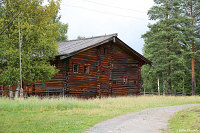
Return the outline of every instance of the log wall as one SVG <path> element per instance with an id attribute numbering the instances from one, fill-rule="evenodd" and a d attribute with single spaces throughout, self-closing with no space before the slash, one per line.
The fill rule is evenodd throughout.
<path id="1" fill-rule="evenodd" d="M 69 73 L 68 77 L 69 81 L 68 85 L 69 87 L 69 95 L 73 96 L 84 97 L 93 97 L 97 95 L 97 80 L 98 74 L 97 76 L 98 67 L 97 52 L 97 48 L 93 48 L 86 51 L 80 53 L 71 57 L 69 61 Z M 74 65 L 78 65 L 78 72 L 74 72 Z M 84 67 L 88 67 L 89 71 L 90 72 L 86 73 L 84 71 Z"/>
<path id="2" fill-rule="evenodd" d="M 112 79 L 112 95 L 137 95 L 140 93 L 141 75 L 140 70 L 141 66 L 139 61 L 136 57 L 134 58 L 126 53 L 125 51 L 115 45 L 114 44 L 113 51 L 113 58 Z"/>
<path id="3" fill-rule="evenodd" d="M 143 63 L 138 58 L 128 54 L 125 50 L 115 43 L 113 41 L 108 43 L 104 44 L 79 53 L 69 58 L 61 60 L 58 57 L 54 63 L 60 71 L 55 77 L 48 81 L 44 84 L 40 83 L 36 83 L 33 90 L 35 95 L 61 95 L 81 97 L 111 96 L 128 95 L 137 95 L 140 93 L 141 81 L 141 75 L 140 69 Z M 75 71 L 74 65 L 78 66 L 77 70 Z M 85 72 L 85 66 L 88 70 L 88 73 Z"/>
<path id="4" fill-rule="evenodd" d="M 116 45 L 112 42 L 93 48 L 88 50 L 80 53 L 74 56 L 69 59 L 69 68 L 70 68 L 68 76 L 69 82 L 68 84 L 69 94 L 73 96 L 83 97 L 106 96 L 130 95 L 138 95 L 140 92 L 141 77 L 140 73 L 141 63 L 137 57 L 134 57 L 126 53 L 123 49 Z M 89 66 L 89 73 L 87 74 L 84 73 L 84 66 Z M 74 65 L 78 65 L 78 72 L 73 72 Z"/>

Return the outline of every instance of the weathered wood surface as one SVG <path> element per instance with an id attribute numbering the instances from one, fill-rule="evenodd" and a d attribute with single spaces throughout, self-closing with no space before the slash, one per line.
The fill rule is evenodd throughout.
<path id="1" fill-rule="evenodd" d="M 80 97 L 92 97 L 128 95 L 139 95 L 141 86 L 141 67 L 144 63 L 136 56 L 130 55 L 120 44 L 112 42 L 108 42 L 108 43 L 95 47 L 79 53 L 71 57 L 61 60 L 58 56 L 53 63 L 60 71 L 50 80 L 44 83 L 39 82 L 32 86 L 26 87 L 25 93 L 32 95 L 48 96 L 55 95 L 73 96 Z M 84 73 L 84 67 L 88 66 L 89 73 Z M 74 72 L 74 65 L 78 65 L 78 72 Z"/>
<path id="2" fill-rule="evenodd" d="M 141 61 L 137 58 L 130 55 L 126 53 L 126 51 L 119 46 L 112 42 L 110 42 L 100 46 L 90 49 L 75 55 L 67 59 L 61 60 L 58 59 L 54 62 L 58 68 L 60 70 L 58 74 L 49 81 L 44 84 L 40 83 L 36 83 L 34 91 L 37 96 L 43 93 L 42 90 L 48 91 L 53 94 L 62 94 L 67 96 L 86 97 L 107 96 L 130 95 L 138 95 L 140 92 L 141 80 L 140 69 L 142 65 Z M 89 73 L 84 73 L 84 67 L 87 66 L 89 70 Z M 74 72 L 74 65 L 78 65 L 78 72 Z M 60 93 L 55 93 L 58 92 L 60 91 Z"/>

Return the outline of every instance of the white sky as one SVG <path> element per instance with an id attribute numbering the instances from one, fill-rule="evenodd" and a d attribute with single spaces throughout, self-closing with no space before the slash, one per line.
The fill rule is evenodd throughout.
<path id="1" fill-rule="evenodd" d="M 60 13 L 61 15 L 61 21 L 64 23 L 68 23 L 69 27 L 67 35 L 69 40 L 75 39 L 79 36 L 89 37 L 103 35 L 107 34 L 118 33 L 118 37 L 127 44 L 134 49 L 140 53 L 142 53 L 142 49 L 144 42 L 142 38 L 141 40 L 141 35 L 145 33 L 148 29 L 147 26 L 149 22 L 147 14 L 148 9 L 153 6 L 153 0 L 62 0 Z"/>

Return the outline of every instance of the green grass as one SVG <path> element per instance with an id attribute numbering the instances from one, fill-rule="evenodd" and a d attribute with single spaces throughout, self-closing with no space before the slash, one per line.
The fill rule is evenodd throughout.
<path id="1" fill-rule="evenodd" d="M 191 133 L 200 132 L 200 107 L 191 107 L 193 108 L 186 109 L 175 114 L 169 122 L 169 127 L 171 131 L 171 132 L 176 133 L 185 132 L 189 133 L 189 132 Z"/>
<path id="2" fill-rule="evenodd" d="M 137 97 L 133 96 L 131 97 L 103 98 L 101 99 L 91 99 L 87 100 L 72 98 L 59 98 L 49 99 L 47 98 L 41 99 L 33 97 L 32 98 L 24 99 L 10 100 L 6 98 L 0 98 L 0 133 L 10 133 L 21 132 L 19 133 L 33 132 L 37 133 L 42 132 L 53 132 L 57 133 L 62 132 L 73 133 L 82 132 L 97 123 L 106 119 L 110 118 L 131 112 L 135 112 L 143 109 L 155 107 L 185 104 L 196 103 L 200 103 L 200 97 L 187 97 L 153 96 L 141 96 Z"/>

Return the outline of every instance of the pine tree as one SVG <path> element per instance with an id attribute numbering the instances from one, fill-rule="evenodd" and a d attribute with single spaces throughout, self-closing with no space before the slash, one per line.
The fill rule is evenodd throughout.
<path id="1" fill-rule="evenodd" d="M 200 1 L 198 0 L 182 0 L 181 2 L 182 7 L 181 7 L 183 11 L 184 15 L 190 17 L 192 19 L 191 23 L 187 25 L 193 32 L 188 40 L 187 45 L 189 45 L 191 47 L 192 57 L 191 56 L 192 62 L 191 60 L 192 66 L 192 95 L 195 95 L 196 80 L 195 75 L 195 71 L 197 71 L 195 63 L 196 61 L 196 55 L 199 56 L 200 54 Z M 197 74 L 196 77 L 198 77 Z"/>
<path id="2" fill-rule="evenodd" d="M 148 70 L 152 73 L 149 76 L 153 82 L 152 83 L 154 87 L 158 80 L 162 82 L 162 87 L 164 92 L 168 91 L 171 96 L 173 89 L 175 95 L 178 90 L 179 92 L 182 87 L 184 88 L 184 84 L 183 82 L 186 76 L 187 67 L 186 66 L 186 62 L 184 58 L 185 53 L 185 49 L 184 45 L 187 41 L 187 34 L 191 33 L 186 27 L 182 27 L 182 25 L 186 25 L 192 21 L 181 14 L 182 11 L 180 7 L 180 0 L 154 0 L 156 5 L 152 7 L 149 11 L 149 17 L 153 20 L 158 20 L 155 24 L 149 26 L 150 30 L 142 36 L 145 40 L 144 51 L 144 55 L 153 62 L 153 66 L 150 68 L 147 66 L 144 67 L 143 72 L 143 76 L 144 78 Z M 145 87 L 146 82 L 145 77 L 143 86 Z"/>

